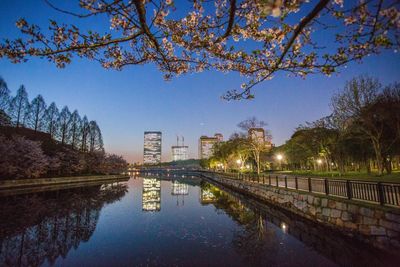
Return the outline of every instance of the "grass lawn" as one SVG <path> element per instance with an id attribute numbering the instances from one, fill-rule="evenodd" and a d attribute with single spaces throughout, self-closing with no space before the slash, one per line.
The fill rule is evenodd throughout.
<path id="1" fill-rule="evenodd" d="M 335 172 L 328 172 L 308 171 L 281 171 L 277 173 L 292 175 L 304 176 L 311 177 L 332 178 L 339 179 L 352 179 L 370 181 L 394 182 L 400 183 L 400 171 L 393 171 L 393 173 L 389 175 L 385 174 L 386 175 L 379 176 L 375 173 L 368 174 L 361 172 L 349 172 L 345 174 L 340 176 L 339 172 L 333 171 Z"/>

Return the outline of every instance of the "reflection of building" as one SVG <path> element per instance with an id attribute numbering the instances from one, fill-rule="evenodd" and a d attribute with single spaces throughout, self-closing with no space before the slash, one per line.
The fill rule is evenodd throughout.
<path id="1" fill-rule="evenodd" d="M 213 203 L 216 201 L 216 198 L 210 189 L 207 188 L 203 189 L 202 187 L 200 194 L 200 203 L 203 205 Z"/>
<path id="2" fill-rule="evenodd" d="M 143 182 L 142 203 L 142 210 L 145 211 L 160 211 L 161 207 L 161 184 L 160 180 L 156 179 L 147 178 L 143 178 Z"/>
<path id="3" fill-rule="evenodd" d="M 187 184 L 181 183 L 177 181 L 173 181 L 172 186 L 172 190 L 171 195 L 188 195 L 189 191 L 189 186 Z"/>
<path id="4" fill-rule="evenodd" d="M 199 140 L 199 158 L 201 159 L 205 159 L 211 157 L 213 154 L 213 146 L 217 143 L 223 141 L 223 135 L 218 133 L 214 135 L 214 137 L 201 136 Z"/>
<path id="5" fill-rule="evenodd" d="M 146 164 L 157 164 L 161 162 L 161 148 L 162 134 L 161 132 L 157 132 L 147 131 L 148 132 L 144 132 L 144 152 L 143 163 Z"/>

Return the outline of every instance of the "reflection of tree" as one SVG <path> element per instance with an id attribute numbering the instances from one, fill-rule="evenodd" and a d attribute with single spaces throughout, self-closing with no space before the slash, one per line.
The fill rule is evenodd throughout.
<path id="1" fill-rule="evenodd" d="M 37 266 L 42 264 L 47 260 L 52 265 L 59 256 L 66 257 L 71 248 L 77 248 L 82 241 L 88 241 L 95 230 L 101 209 L 104 205 L 118 200 L 124 196 L 127 191 L 127 185 L 118 184 L 110 186 L 97 186 L 47 193 L 39 195 L 32 195 L 9 199 L 2 199 L 0 206 L 0 266 Z"/>
<path id="2" fill-rule="evenodd" d="M 243 255 L 246 261 L 254 265 L 260 265 L 261 263 L 265 263 L 266 256 L 274 257 L 277 253 L 273 253 L 274 250 L 278 250 L 279 248 L 278 240 L 275 235 L 275 230 L 268 231 L 265 218 L 263 215 L 256 210 L 253 210 L 244 205 L 240 200 L 212 185 L 207 183 L 202 183 L 201 188 L 204 190 L 210 191 L 215 197 L 213 204 L 217 209 L 222 210 L 235 221 L 239 223 L 242 227 L 238 230 L 234 232 L 233 241 L 233 245 L 237 250 L 238 253 Z M 274 260 L 270 258 L 269 261 Z M 266 253 L 267 249 L 269 253 Z"/>

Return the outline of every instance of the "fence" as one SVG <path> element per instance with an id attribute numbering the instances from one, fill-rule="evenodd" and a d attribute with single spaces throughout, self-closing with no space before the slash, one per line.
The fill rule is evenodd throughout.
<path id="1" fill-rule="evenodd" d="M 352 199 L 377 203 L 384 205 L 400 206 L 400 183 L 373 182 L 357 180 L 348 180 L 320 178 L 274 175 L 262 175 L 250 174 L 232 173 L 210 172 L 210 173 L 219 175 L 226 178 L 242 180 L 276 187 L 294 189 L 296 190 L 322 194 L 333 196 L 346 198 L 350 200 Z"/>

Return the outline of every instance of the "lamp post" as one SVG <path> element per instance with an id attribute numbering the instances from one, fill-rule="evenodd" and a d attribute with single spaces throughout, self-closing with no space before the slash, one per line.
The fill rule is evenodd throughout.
<path id="1" fill-rule="evenodd" d="M 237 159 L 236 162 L 238 165 L 239 172 L 240 172 L 242 161 L 239 159 Z"/>
<path id="2" fill-rule="evenodd" d="M 279 169 L 282 170 L 282 167 L 281 162 L 283 158 L 284 157 L 280 154 L 277 154 L 276 157 L 279 163 Z"/>

